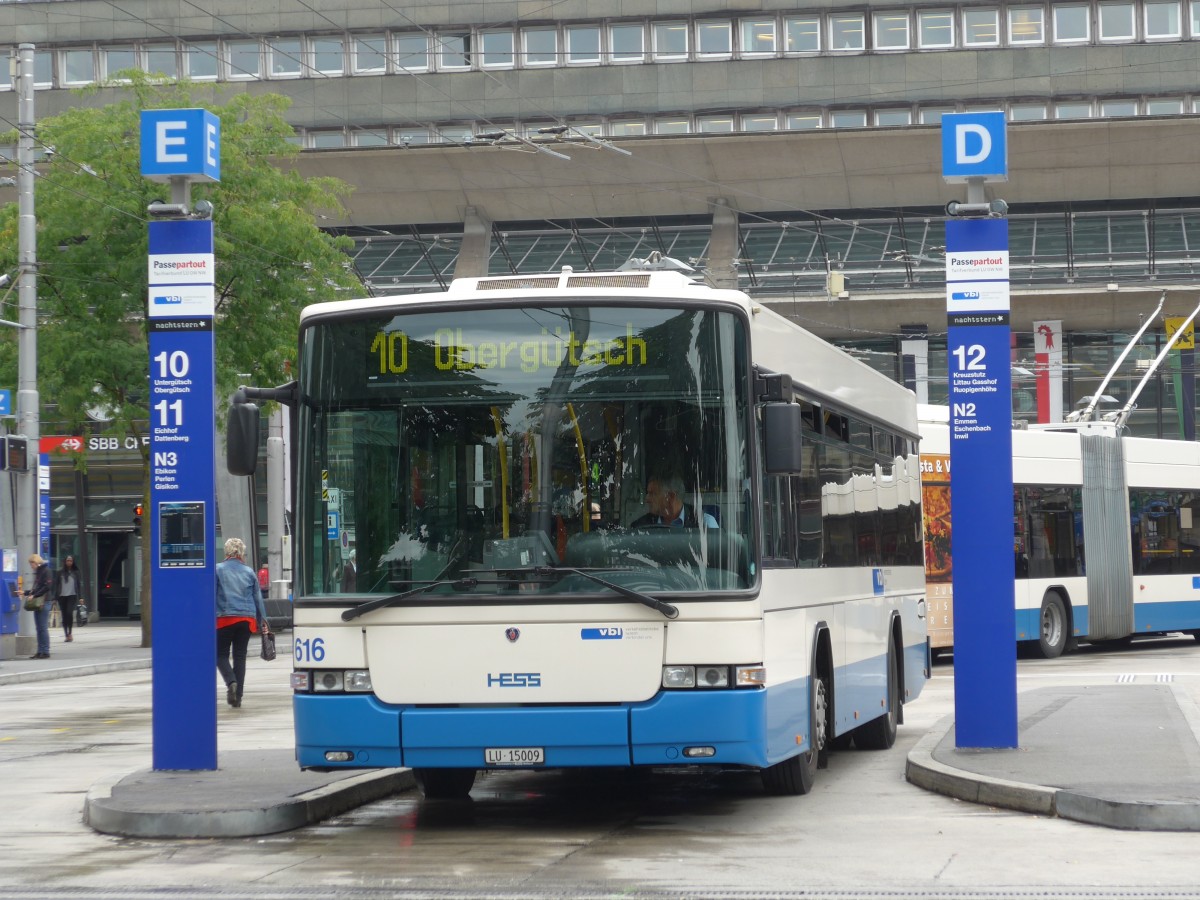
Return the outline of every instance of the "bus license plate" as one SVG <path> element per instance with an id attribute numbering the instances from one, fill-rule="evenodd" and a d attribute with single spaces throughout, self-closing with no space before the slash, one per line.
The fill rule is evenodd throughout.
<path id="1" fill-rule="evenodd" d="M 489 766 L 515 766 L 540 765 L 545 763 L 544 748 L 538 747 L 514 747 L 512 748 L 485 748 L 485 764 Z"/>

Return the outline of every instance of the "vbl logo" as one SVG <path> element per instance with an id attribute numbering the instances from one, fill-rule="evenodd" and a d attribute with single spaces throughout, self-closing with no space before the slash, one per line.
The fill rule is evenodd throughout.
<path id="1" fill-rule="evenodd" d="M 534 688 L 541 687 L 541 673 L 500 673 L 493 675 L 489 673 L 487 677 L 487 686 L 504 688 L 515 687 L 530 687 Z"/>

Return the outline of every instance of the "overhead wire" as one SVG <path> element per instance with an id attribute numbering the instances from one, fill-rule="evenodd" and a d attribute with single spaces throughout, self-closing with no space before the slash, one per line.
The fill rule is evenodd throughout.
<path id="1" fill-rule="evenodd" d="M 692 172 L 688 172 L 667 164 L 650 161 L 650 165 L 655 165 L 668 171 L 683 175 L 695 181 L 701 182 L 702 188 L 698 188 L 693 192 L 698 196 L 703 187 L 717 188 L 739 197 L 747 197 L 758 202 L 771 202 L 778 203 L 777 198 L 767 198 L 741 187 L 725 185 L 718 181 L 704 178 Z M 109 5 L 116 11 L 156 28 L 163 34 L 182 44 L 187 45 L 196 42 L 181 37 L 155 24 L 136 16 L 109 0 Z M 384 5 L 425 34 L 436 44 L 437 38 L 437 32 L 432 29 L 422 26 L 405 13 L 386 1 Z M 297 0 L 300 6 L 323 19 L 339 32 L 350 33 L 344 26 L 302 0 Z M 519 37 L 519 31 L 515 28 L 520 19 L 532 17 L 539 9 L 525 13 L 517 19 L 498 23 L 494 26 L 474 26 L 477 28 L 497 27 L 511 21 L 514 25 L 514 55 L 520 52 L 516 47 L 515 43 Z M 792 206 L 784 211 L 817 219 L 823 217 L 822 213 L 796 206 Z M 221 22 L 232 29 L 236 33 L 252 39 L 257 42 L 262 40 L 261 36 L 249 34 L 243 30 L 235 28 L 228 20 L 216 17 Z M 542 114 L 552 121 L 564 121 L 561 115 L 542 109 Z M 738 210 L 739 216 L 757 218 L 761 221 L 766 222 L 771 220 L 751 212 L 745 212 Z M 416 73 L 408 73 L 419 82 L 427 86 L 434 87 L 429 80 L 421 77 Z M 346 127 L 358 127 L 362 130 L 367 130 L 367 126 L 356 126 L 350 121 L 348 116 L 343 116 Z M 192 7 L 211 15 L 211 13 L 190 0 L 184 0 Z M 486 75 L 498 84 L 503 84 L 493 73 L 487 70 L 483 70 Z M 556 0 L 540 9 L 545 10 L 557 5 L 562 0 Z M 886 212 L 890 215 L 896 214 L 897 210 L 893 209 L 879 208 L 880 211 Z M 291 58 L 299 63 L 302 71 L 304 70 L 304 60 L 292 56 Z M 895 91 L 897 95 L 910 96 L 911 90 Z M 493 120 L 484 116 L 477 115 L 481 120 L 495 125 Z M 826 221 L 833 222 L 843 221 L 836 217 L 824 217 Z M 979 79 L 965 80 L 961 84 L 978 83 Z M 505 169 L 517 177 L 523 178 L 524 176 L 509 169 Z M 346 77 L 324 73 L 317 73 L 329 77 Z M 797 223 L 792 223 L 793 227 L 800 229 L 805 227 Z M 880 236 L 889 236 L 889 232 L 880 231 Z M 581 165 L 592 167 L 592 162 L 585 162 Z M 529 99 L 517 95 L 518 99 L 526 101 Z M 424 124 L 410 119 L 417 126 Z M 561 227 L 549 220 L 544 220 L 557 227 Z M 873 94 L 872 98 L 878 98 L 880 94 Z M 1128 66 L 1121 66 L 1122 69 L 1128 69 Z M 447 95 L 439 89 L 443 96 Z M 533 183 L 529 180 L 525 179 L 527 183 Z M 1090 73 L 1095 69 L 1088 69 Z M 468 111 L 473 112 L 468 106 Z"/>

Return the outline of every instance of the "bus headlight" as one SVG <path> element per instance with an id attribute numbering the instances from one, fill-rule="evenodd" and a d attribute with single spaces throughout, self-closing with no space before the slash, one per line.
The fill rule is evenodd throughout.
<path id="1" fill-rule="evenodd" d="M 725 666 L 711 666 L 697 666 L 696 675 L 696 686 L 700 688 L 724 688 L 729 686 L 729 669 Z"/>
<path id="2" fill-rule="evenodd" d="M 344 689 L 348 692 L 371 692 L 373 688 L 369 670 L 346 670 L 344 678 Z"/>
<path id="3" fill-rule="evenodd" d="M 304 670 L 294 670 L 291 674 L 290 679 L 291 687 L 294 692 L 308 692 L 311 688 L 311 672 Z"/>
<path id="4" fill-rule="evenodd" d="M 766 678 L 765 669 L 762 665 L 732 666 L 712 664 L 708 665 L 667 665 L 663 667 L 661 685 L 663 689 L 671 690 L 690 689 L 719 689 L 757 687 L 765 685 Z"/>
<path id="5" fill-rule="evenodd" d="M 668 689 L 694 688 L 696 683 L 695 666 L 663 666 L 662 687 Z"/>
<path id="6" fill-rule="evenodd" d="M 336 670 L 318 670 L 313 673 L 314 677 L 313 688 L 314 692 L 340 692 L 344 690 L 344 672 Z"/>

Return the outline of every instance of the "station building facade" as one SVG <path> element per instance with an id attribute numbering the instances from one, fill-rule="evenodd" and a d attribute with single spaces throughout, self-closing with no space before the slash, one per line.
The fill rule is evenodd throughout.
<path id="1" fill-rule="evenodd" d="M 307 175 L 331 175 L 354 186 L 345 219 L 320 224 L 354 239 L 351 261 L 371 295 L 438 290 L 459 275 L 609 268 L 656 251 L 694 266 L 709 282 L 742 290 L 912 387 L 931 403 L 945 400 L 944 206 L 963 192 L 941 180 L 940 121 L 944 113 L 1001 110 L 1009 125 L 1009 182 L 988 187 L 988 196 L 1008 202 L 1011 239 L 1014 417 L 1036 418 L 1039 336 L 1057 340 L 1055 389 L 1066 412 L 1092 393 L 1120 351 L 1166 292 L 1165 316 L 1186 317 L 1200 296 L 1200 0 L 1062 0 L 1058 2 L 725 2 L 693 0 L 418 2 L 411 0 L 284 0 L 266 7 L 227 0 L 112 3 L 95 0 L 0 1 L 0 31 L 8 45 L 35 44 L 38 117 L 117 98 L 110 86 L 84 96 L 75 90 L 139 69 L 210 85 L 214 92 L 283 93 L 302 153 L 292 165 Z M 1152 379 L 1131 422 L 1135 433 L 1195 438 L 1192 352 L 1182 351 Z M 1122 403 L 1166 338 L 1156 322 L 1105 393 Z M 16 96 L 0 84 L 0 119 L 16 123 Z M 105 527 L 99 511 L 85 513 L 86 534 Z"/>

